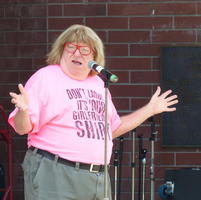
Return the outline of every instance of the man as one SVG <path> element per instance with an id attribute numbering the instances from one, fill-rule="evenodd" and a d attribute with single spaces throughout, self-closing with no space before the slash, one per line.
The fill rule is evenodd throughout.
<path id="1" fill-rule="evenodd" d="M 88 67 L 88 63 L 93 60 L 103 67 L 105 61 L 103 44 L 99 37 L 91 28 L 81 25 L 72 25 L 61 34 L 56 40 L 47 58 L 48 66 L 44 67 L 33 74 L 24 87 L 20 83 L 18 86 L 19 90 L 19 94 L 10 92 L 11 101 L 17 108 L 9 115 L 9 122 L 14 128 L 19 135 L 28 134 L 28 149 L 23 164 L 25 187 L 25 200 L 82 200 L 102 200 L 104 197 L 104 175 L 103 171 L 104 159 L 104 142 L 105 138 L 104 131 L 105 126 L 104 119 L 105 115 L 104 104 L 104 96 L 105 92 L 104 83 L 96 74 L 96 73 Z M 159 86 L 148 104 L 136 111 L 124 116 L 120 117 L 114 107 L 110 93 L 108 99 L 108 146 L 107 163 L 109 164 L 112 151 L 112 139 L 121 135 L 135 128 L 148 118 L 158 113 L 175 111 L 177 109 L 171 106 L 178 102 L 176 95 L 169 96 L 171 93 L 171 89 L 162 94 Z M 109 184 L 108 193 L 111 199 L 111 189 Z"/>

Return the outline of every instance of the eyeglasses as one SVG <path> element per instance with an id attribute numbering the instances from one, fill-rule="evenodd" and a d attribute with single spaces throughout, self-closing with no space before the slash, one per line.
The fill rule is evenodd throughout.
<path id="1" fill-rule="evenodd" d="M 88 46 L 81 46 L 71 43 L 66 43 L 66 47 L 65 48 L 67 52 L 74 54 L 76 51 L 78 49 L 81 55 L 88 56 L 86 55 L 92 54 L 90 53 L 94 51 Z"/>

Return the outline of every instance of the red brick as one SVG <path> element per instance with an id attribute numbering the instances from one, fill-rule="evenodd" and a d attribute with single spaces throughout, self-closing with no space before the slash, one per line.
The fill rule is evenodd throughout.
<path id="1" fill-rule="evenodd" d="M 196 40 L 196 35 L 195 31 L 191 30 L 185 31 L 176 31 L 172 30 L 174 31 L 153 31 L 153 42 L 195 42 Z"/>
<path id="2" fill-rule="evenodd" d="M 154 7 L 155 11 L 155 15 L 188 15 L 195 14 L 196 12 L 196 4 L 194 3 L 177 3 L 172 2 L 168 3 L 160 4 L 160 3 L 155 6 Z"/>
<path id="3" fill-rule="evenodd" d="M 33 0 L 14 0 L 14 1 L 17 1 L 17 3 L 32 3 L 33 4 L 33 3 L 46 3 L 47 0 L 34 0 L 34 2 L 33 2 Z M 13 1 L 13 0 L 12 0 Z"/>
<path id="4" fill-rule="evenodd" d="M 5 40 L 5 32 L 0 32 L 0 44 L 2 44 L 6 43 Z"/>
<path id="5" fill-rule="evenodd" d="M 159 44 L 131 44 L 130 47 L 130 55 L 133 56 L 159 56 L 160 54 L 160 49 L 161 45 Z"/>
<path id="6" fill-rule="evenodd" d="M 160 58 L 153 58 L 152 61 L 152 69 L 160 69 Z"/>
<path id="7" fill-rule="evenodd" d="M 8 58 L 4 58 L 6 57 L 2 58 L 4 59 L 0 58 L 0 62 L 1 70 L 19 70 L 28 69 L 32 68 L 32 59 L 30 58 L 11 58 L 12 55 L 10 51 L 9 53 L 6 54 Z M 9 55 L 11 56 L 8 56 Z"/>
<path id="8" fill-rule="evenodd" d="M 150 96 L 150 86 L 142 85 L 119 85 L 115 84 L 117 85 L 111 85 L 110 88 L 111 92 L 113 97 L 118 97 L 122 96 L 127 97 L 134 97 L 132 96 L 145 97 Z"/>
<path id="9" fill-rule="evenodd" d="M 131 72 L 131 83 L 159 83 L 160 81 L 160 71 L 134 71 L 136 72 Z"/>
<path id="10" fill-rule="evenodd" d="M 9 43 L 12 44 L 16 43 L 17 44 L 21 44 L 26 43 L 24 44 L 31 43 L 32 41 L 32 33 L 30 32 L 7 32 L 5 36 L 5 39 L 8 45 Z"/>
<path id="11" fill-rule="evenodd" d="M 26 31 L 28 32 L 7 32 L 5 35 L 5 39 L 7 44 L 15 44 L 15 43 L 19 44 L 23 44 L 40 43 L 46 43 L 46 32 L 30 32 Z"/>
<path id="12" fill-rule="evenodd" d="M 186 16 L 184 17 L 175 17 L 175 28 L 201 28 L 201 22 L 200 24 L 201 18 L 200 16 L 190 16 L 186 17 Z"/>
<path id="13" fill-rule="evenodd" d="M 108 0 L 88 0 L 88 2 L 108 2 Z"/>
<path id="14" fill-rule="evenodd" d="M 141 99 L 143 98 L 137 99 L 132 99 L 131 106 L 131 110 L 136 110 L 148 103 L 149 99 L 149 97 L 145 98 Z M 132 96 L 135 96 L 135 92 L 134 95 Z"/>
<path id="15" fill-rule="evenodd" d="M 0 96 L 6 97 L 9 98 L 7 97 L 11 98 L 9 97 L 9 93 L 10 91 L 17 92 L 18 92 L 17 87 L 17 85 L 13 85 L 1 84 L 1 92 L 0 90 L 1 94 Z"/>
<path id="16" fill-rule="evenodd" d="M 17 142 L 13 143 L 13 150 L 18 151 L 25 151 L 27 148 L 27 138 L 22 136 L 18 136 L 20 137 L 15 139 L 15 140 Z"/>
<path id="17" fill-rule="evenodd" d="M 62 7 L 64 6 L 60 5 L 48 5 L 48 16 L 62 16 L 63 15 L 62 11 Z"/>
<path id="18" fill-rule="evenodd" d="M 198 39 L 197 39 L 199 43 L 201 40 L 201 31 L 197 31 Z"/>
<path id="19" fill-rule="evenodd" d="M 160 29 L 158 28 L 164 29 L 171 28 L 172 26 L 172 17 L 137 17 L 133 18 L 134 17 L 130 18 L 130 28 L 135 29 L 142 29 L 146 28 L 145 29 L 149 28 L 154 29 Z"/>
<path id="20" fill-rule="evenodd" d="M 201 14 L 201 3 L 199 2 L 197 2 L 197 14 Z"/>
<path id="21" fill-rule="evenodd" d="M 46 5 L 32 5 L 32 16 L 35 17 L 46 17 L 47 15 Z"/>
<path id="22" fill-rule="evenodd" d="M 128 27 L 128 18 L 123 18 L 117 17 L 113 18 L 109 17 L 106 17 L 102 18 L 87 18 L 86 21 L 86 25 L 87 25 L 94 28 L 101 29 L 127 29 Z"/>
<path id="23" fill-rule="evenodd" d="M 48 43 L 53 43 L 61 33 L 63 31 L 48 31 Z"/>
<path id="24" fill-rule="evenodd" d="M 35 43 L 45 43 L 46 45 L 47 40 L 46 42 L 47 38 L 46 31 L 40 32 L 42 31 L 34 31 L 36 32 L 32 32 L 32 42 Z"/>
<path id="25" fill-rule="evenodd" d="M 106 54 L 105 52 L 106 56 L 128 56 L 128 45 L 126 44 L 106 44 L 105 46 Z"/>
<path id="26" fill-rule="evenodd" d="M 118 76 L 119 80 L 118 79 L 118 83 L 129 83 L 130 79 L 129 81 L 129 72 L 127 71 L 118 71 L 112 70 L 111 72 Z"/>
<path id="27" fill-rule="evenodd" d="M 25 71 L 19 72 L 19 81 L 20 83 L 28 80 L 34 72 L 33 70 L 31 71 Z"/>
<path id="28" fill-rule="evenodd" d="M 83 18 L 49 18 L 48 21 L 48 29 L 60 29 L 64 30 L 70 26 L 70 25 L 77 24 L 83 24 Z"/>
<path id="29" fill-rule="evenodd" d="M 21 19 L 20 22 L 20 29 L 23 30 L 46 30 L 46 19 L 44 18 L 34 18 L 28 19 L 29 18 L 25 19 Z"/>
<path id="30" fill-rule="evenodd" d="M 108 7 L 108 15 L 111 16 L 122 16 L 139 15 L 150 15 L 152 6 L 151 4 L 109 4 Z"/>
<path id="31" fill-rule="evenodd" d="M 125 42 L 129 43 L 134 42 L 146 42 L 150 41 L 150 32 L 148 31 L 109 31 L 109 42 Z"/>
<path id="32" fill-rule="evenodd" d="M 22 188 L 21 190 L 17 189 L 19 190 L 14 190 L 13 193 L 13 198 L 16 199 L 24 199 L 24 191 Z"/>
<path id="33" fill-rule="evenodd" d="M 103 4 L 72 4 L 70 5 L 64 5 L 64 16 L 105 16 L 106 14 L 106 6 Z"/>
<path id="34" fill-rule="evenodd" d="M 0 104 L 3 105 L 3 106 L 6 111 L 10 111 L 12 107 L 13 110 L 13 108 L 10 101 L 10 96 L 9 98 L 7 94 L 7 97 L 3 96 L 2 95 L 0 91 Z M 0 150 L 0 154 L 2 153 Z M 2 149 L 2 144 L 1 147 Z M 0 156 L 1 158 L 1 155 Z"/>
<path id="35" fill-rule="evenodd" d="M 3 17 L 4 15 L 4 7 L 0 7 L 0 17 Z"/>
<path id="36" fill-rule="evenodd" d="M 151 15 L 154 8 L 155 12 L 155 15 L 176 15 L 181 14 L 179 15 L 188 14 L 195 14 L 196 12 L 196 4 L 194 3 L 175 3 L 173 2 L 160 4 L 161 0 L 158 4 L 149 4 L 151 3 L 145 4 L 110 4 L 108 7 L 108 11 L 109 15 L 122 15 L 126 16 L 131 15 Z"/>
<path id="37" fill-rule="evenodd" d="M 125 98 L 113 98 L 113 102 L 116 108 L 116 109 L 120 111 L 121 110 L 129 110 L 129 99 Z"/>
<path id="38" fill-rule="evenodd" d="M 28 4 L 20 6 L 20 17 L 32 17 L 32 6 L 31 6 Z"/>
<path id="39" fill-rule="evenodd" d="M 107 32 L 105 31 L 101 31 L 97 30 L 99 31 L 96 30 L 96 32 L 102 41 L 105 42 L 107 41 Z"/>
<path id="40" fill-rule="evenodd" d="M 48 0 L 48 3 L 57 3 L 55 4 L 64 3 L 81 3 L 84 1 L 82 0 Z"/>
<path id="41" fill-rule="evenodd" d="M 176 153 L 176 165 L 188 165 L 190 166 L 201 165 L 201 154 L 199 153 Z"/>
<path id="42" fill-rule="evenodd" d="M 155 164 L 158 165 L 172 165 L 176 164 L 174 162 L 174 153 L 155 153 Z"/>
<path id="43" fill-rule="evenodd" d="M 18 177 L 23 176 L 23 172 L 22 169 L 21 164 L 14 164 L 13 171 L 13 175 L 14 177 Z M 18 142 L 17 140 L 16 142 Z"/>
<path id="44" fill-rule="evenodd" d="M 8 5 L 10 6 L 5 6 L 5 16 L 8 17 L 19 17 L 21 13 L 21 6 L 17 5 Z"/>
<path id="45" fill-rule="evenodd" d="M 8 30 L 14 30 L 18 29 L 19 25 L 18 20 L 16 19 L 0 19 L 0 30 L 5 30 L 3 31 Z"/>
<path id="46" fill-rule="evenodd" d="M 150 69 L 151 67 L 151 59 L 149 58 L 138 58 L 140 57 L 134 58 L 130 57 L 126 58 L 122 57 L 123 58 L 116 57 L 118 58 L 108 58 L 107 60 L 107 64 L 110 70 L 111 69 L 118 69 L 129 70 L 146 69 Z"/>
<path id="47" fill-rule="evenodd" d="M 18 56 L 18 47 L 16 46 L 1 46 L 0 57 L 9 57 Z"/>
<path id="48" fill-rule="evenodd" d="M 19 79 L 18 72 L 3 72 L 5 71 L 1 72 L 1 76 L 0 81 L 1 85 L 3 82 L 4 84 L 9 83 L 14 83 L 18 82 Z"/>
<path id="49" fill-rule="evenodd" d="M 23 45 L 25 46 L 20 46 L 18 53 L 19 53 L 19 56 L 28 57 L 32 57 L 30 56 L 37 57 L 44 57 L 46 54 L 46 45 L 35 45 L 27 46 Z"/>
<path id="50" fill-rule="evenodd" d="M 42 57 L 40 58 L 34 58 L 33 61 L 33 69 L 36 70 L 41 68 L 42 67 L 46 66 L 47 65 L 46 61 L 46 57 Z"/>

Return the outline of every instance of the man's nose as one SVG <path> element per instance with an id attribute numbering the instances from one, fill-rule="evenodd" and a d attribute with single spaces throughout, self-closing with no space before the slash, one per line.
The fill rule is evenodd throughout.
<path id="1" fill-rule="evenodd" d="M 79 49 L 77 48 L 74 53 L 74 55 L 79 56 L 81 55 Z"/>

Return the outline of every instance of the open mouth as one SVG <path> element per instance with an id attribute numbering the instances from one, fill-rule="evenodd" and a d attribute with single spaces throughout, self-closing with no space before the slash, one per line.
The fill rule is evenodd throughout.
<path id="1" fill-rule="evenodd" d="M 72 64 L 73 63 L 77 65 L 82 65 L 82 63 L 81 62 L 76 60 L 72 60 Z"/>

